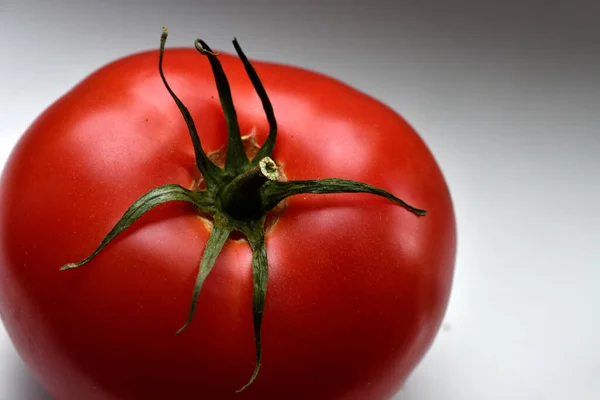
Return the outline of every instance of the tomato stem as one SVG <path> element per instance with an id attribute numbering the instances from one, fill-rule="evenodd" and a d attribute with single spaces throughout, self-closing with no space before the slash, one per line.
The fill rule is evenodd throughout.
<path id="1" fill-rule="evenodd" d="M 223 210 L 236 219 L 244 220 L 251 219 L 257 219 L 263 216 L 265 212 L 262 202 L 261 195 L 261 188 L 266 181 L 275 181 L 279 178 L 278 168 L 274 161 L 268 157 L 264 157 L 257 165 L 244 173 L 239 175 L 226 186 L 221 193 L 220 197 Z"/>

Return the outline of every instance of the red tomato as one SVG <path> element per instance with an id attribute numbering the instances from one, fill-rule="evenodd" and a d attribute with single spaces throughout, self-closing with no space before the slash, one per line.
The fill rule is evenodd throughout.
<path id="1" fill-rule="evenodd" d="M 456 249 L 455 218 L 446 182 L 431 152 L 409 124 L 386 105 L 332 78 L 291 66 L 253 61 L 272 102 L 280 128 L 272 157 L 288 181 L 335 177 L 356 180 L 379 187 L 428 212 L 423 218 L 381 197 L 363 193 L 301 194 L 290 197 L 266 236 L 269 278 L 262 328 L 262 366 L 255 382 L 240 394 L 235 392 L 248 381 L 256 364 L 252 306 L 252 253 L 246 240 L 235 236 L 226 242 L 200 294 L 194 319 L 184 332 L 176 336 L 188 313 L 198 266 L 212 226 L 187 202 L 172 202 L 155 207 L 122 233 L 87 265 L 72 271 L 59 271 L 61 265 L 88 257 L 132 203 L 151 189 L 173 182 L 192 189 L 199 179 L 193 148 L 184 119 L 158 74 L 158 51 L 147 51 L 117 60 L 93 73 L 44 111 L 21 138 L 5 166 L 0 187 L 0 315 L 22 359 L 56 400 L 249 399 L 388 399 L 396 393 L 432 343 L 443 317 L 450 292 Z M 209 61 L 195 49 L 181 48 L 164 51 L 164 73 L 172 88 L 190 110 L 206 153 L 217 152 L 227 144 L 227 128 Z M 261 104 L 239 58 L 223 53 L 218 56 L 229 79 L 241 131 L 263 144 L 269 130 Z"/>

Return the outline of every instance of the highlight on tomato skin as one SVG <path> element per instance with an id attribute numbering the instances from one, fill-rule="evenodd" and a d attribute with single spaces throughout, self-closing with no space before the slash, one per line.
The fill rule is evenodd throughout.
<path id="1" fill-rule="evenodd" d="M 17 351 L 38 380 L 56 400 L 219 399 L 389 399 L 396 394 L 432 344 L 443 319 L 452 285 L 456 248 L 455 217 L 450 193 L 439 165 L 416 131 L 397 112 L 373 98 L 333 78 L 300 68 L 248 59 L 237 39 L 233 39 L 234 54 L 214 50 L 200 38 L 189 48 L 166 48 L 168 32 L 164 27 L 158 50 L 135 53 L 101 67 L 47 108 L 26 131 L 9 157 L 0 181 L 0 316 Z"/>

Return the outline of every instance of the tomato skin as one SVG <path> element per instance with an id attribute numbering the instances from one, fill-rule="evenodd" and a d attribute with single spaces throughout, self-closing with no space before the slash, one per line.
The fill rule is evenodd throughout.
<path id="1" fill-rule="evenodd" d="M 228 241 L 203 288 L 194 321 L 179 337 L 174 334 L 186 319 L 197 269 L 210 230 L 190 205 L 178 203 L 163 204 L 142 217 L 86 266 L 72 271 L 58 271 L 63 264 L 87 257 L 131 204 L 152 187 L 175 182 L 189 188 L 197 177 L 193 150 L 184 121 L 158 75 L 158 51 L 146 51 L 115 61 L 88 77 L 50 107 L 28 129 L 8 159 L 0 185 L 0 313 L 17 350 L 37 378 L 56 400 L 249 399 L 390 399 L 428 349 L 439 328 L 450 294 L 456 250 L 455 219 L 449 192 L 439 166 L 416 132 L 395 112 L 378 101 L 332 78 L 290 66 L 253 62 L 273 102 L 280 130 L 273 156 L 289 180 L 334 177 L 352 179 L 378 186 L 429 212 L 421 218 L 384 199 L 366 194 L 299 195 L 288 199 L 286 209 L 267 236 L 269 279 L 263 326 L 263 366 L 255 383 L 243 393 L 235 393 L 250 377 L 255 363 L 251 307 L 252 282 L 250 249 L 245 241 Z M 170 49 L 165 51 L 164 72 L 174 91 L 190 109 L 207 153 L 226 145 L 227 131 L 208 61 L 194 49 Z M 219 58 L 229 78 L 242 133 L 254 132 L 261 144 L 269 130 L 260 102 L 238 59 L 222 52 Z"/>

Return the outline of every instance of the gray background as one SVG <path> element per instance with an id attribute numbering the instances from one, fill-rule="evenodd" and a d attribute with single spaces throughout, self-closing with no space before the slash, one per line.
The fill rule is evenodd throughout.
<path id="1" fill-rule="evenodd" d="M 46 106 L 98 66 L 132 52 L 157 47 L 161 26 L 170 26 L 169 46 L 190 45 L 197 36 L 207 40 L 213 48 L 231 50 L 230 39 L 237 35 L 250 57 L 292 63 L 335 76 L 391 105 L 416 127 L 435 154 L 446 175 L 455 201 L 459 230 L 459 248 L 454 289 L 444 326 L 429 353 L 397 398 L 403 400 L 600 399 L 600 209 L 600 132 L 600 3 L 592 1 L 360 1 L 173 1 L 0 1 L 0 27 L 3 36 L 0 63 L 0 160 L 3 164 L 17 138 Z M 26 371 L 0 327 L 0 400 L 36 400 L 49 399 Z"/>

